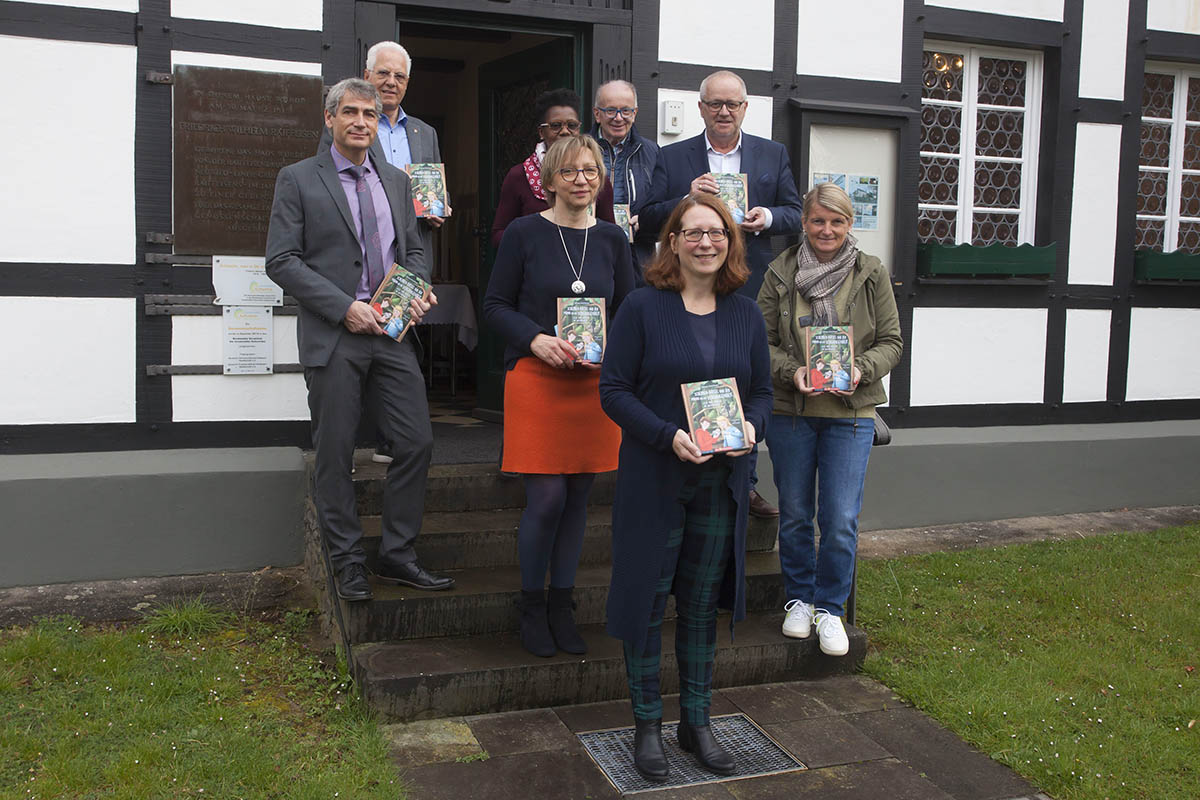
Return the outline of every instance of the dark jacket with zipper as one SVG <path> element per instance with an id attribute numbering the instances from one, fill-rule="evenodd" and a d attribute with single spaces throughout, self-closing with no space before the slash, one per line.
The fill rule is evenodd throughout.
<path id="1" fill-rule="evenodd" d="M 635 124 L 630 126 L 625 146 L 628 151 L 623 167 L 627 198 L 631 215 L 637 215 L 649 197 L 650 185 L 659 151 L 658 145 L 638 133 Z M 638 241 L 633 247 L 635 274 L 639 286 L 643 285 L 641 278 L 642 269 L 654 254 L 653 242 Z M 590 133 L 598 143 L 607 160 L 613 164 L 617 163 L 613 145 L 604 138 L 600 127 L 597 123 Z M 615 190 L 617 178 L 614 174 L 611 178 Z"/>
<path id="2" fill-rule="evenodd" d="M 853 418 L 874 416 L 874 407 L 888 400 L 881 379 L 899 363 L 903 348 L 898 312 L 888 271 L 876 257 L 859 252 L 855 266 L 835 295 L 835 306 L 840 324 L 852 324 L 854 328 L 854 364 L 861 372 L 861 380 L 852 395 L 844 396 L 822 393 L 807 396 L 796 389 L 794 375 L 798 369 L 807 365 L 803 330 L 812 324 L 812 308 L 795 286 L 800 244 L 786 250 L 770 264 L 757 300 L 766 322 L 774 392 L 773 413 L 784 415 Z"/>

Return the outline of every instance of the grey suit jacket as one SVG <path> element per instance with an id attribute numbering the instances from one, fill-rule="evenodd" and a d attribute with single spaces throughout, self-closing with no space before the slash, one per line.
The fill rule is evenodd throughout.
<path id="1" fill-rule="evenodd" d="M 269 276 L 300 304 L 297 332 L 300 362 L 308 368 L 326 365 L 341 336 L 350 334 L 341 323 L 354 298 L 363 271 L 362 251 L 347 200 L 330 153 L 327 148 L 315 156 L 282 168 L 277 178 L 266 246 L 266 269 Z M 411 201 L 410 183 L 407 174 L 378 159 L 373 158 L 390 205 L 396 236 L 396 261 L 429 281 L 431 274 Z"/>

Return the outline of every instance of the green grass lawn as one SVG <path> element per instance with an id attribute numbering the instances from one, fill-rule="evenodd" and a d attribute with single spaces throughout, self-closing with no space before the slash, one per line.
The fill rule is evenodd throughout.
<path id="1" fill-rule="evenodd" d="M 872 639 L 865 670 L 987 754 L 1017 770 L 1057 800 L 1134 798 L 1196 800 L 1200 795 L 1200 549 L 1200 525 L 1156 531 L 859 563 L 859 622 Z"/>
<path id="2" fill-rule="evenodd" d="M 311 619 L 306 613 L 254 620 L 224 615 L 195 602 L 175 607 L 143 624 L 124 628 L 84 626 L 70 619 L 43 620 L 32 627 L 0 631 L 0 797 L 9 798 L 396 798 L 403 795 L 376 721 L 351 690 L 344 668 L 308 644 Z"/>

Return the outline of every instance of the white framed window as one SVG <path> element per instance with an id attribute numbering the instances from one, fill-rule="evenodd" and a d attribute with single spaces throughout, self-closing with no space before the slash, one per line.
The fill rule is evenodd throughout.
<path id="1" fill-rule="evenodd" d="M 1177 250 L 1200 254 L 1200 66 L 1183 67 L 1169 64 L 1147 64 L 1143 89 L 1135 245 L 1136 249 L 1170 252 Z"/>
<path id="2" fill-rule="evenodd" d="M 923 56 L 920 173 L 918 189 L 918 241 L 947 244 L 1033 244 L 1043 62 L 1041 53 L 940 42 L 926 42 Z"/>

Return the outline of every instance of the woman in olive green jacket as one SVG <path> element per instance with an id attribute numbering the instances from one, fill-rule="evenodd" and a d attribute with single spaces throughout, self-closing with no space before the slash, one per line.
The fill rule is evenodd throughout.
<path id="1" fill-rule="evenodd" d="M 804 239 L 772 261 L 757 299 L 766 321 L 775 396 L 773 412 L 766 434 L 780 500 L 779 548 L 787 600 L 783 634 L 795 638 L 807 638 L 815 625 L 823 653 L 845 656 L 849 642 L 841 619 L 852 582 L 864 481 L 873 437 L 875 406 L 887 400 L 881 379 L 900 361 L 903 344 L 890 275 L 878 258 L 859 251 L 852 235 L 853 207 L 845 191 L 829 183 L 816 185 L 804 198 Z M 830 325 L 853 325 L 853 363 L 838 365 L 850 373 L 850 389 L 835 389 L 832 378 L 815 392 L 809 379 L 804 329 Z M 821 533 L 819 556 L 814 547 L 814 512 Z"/>

